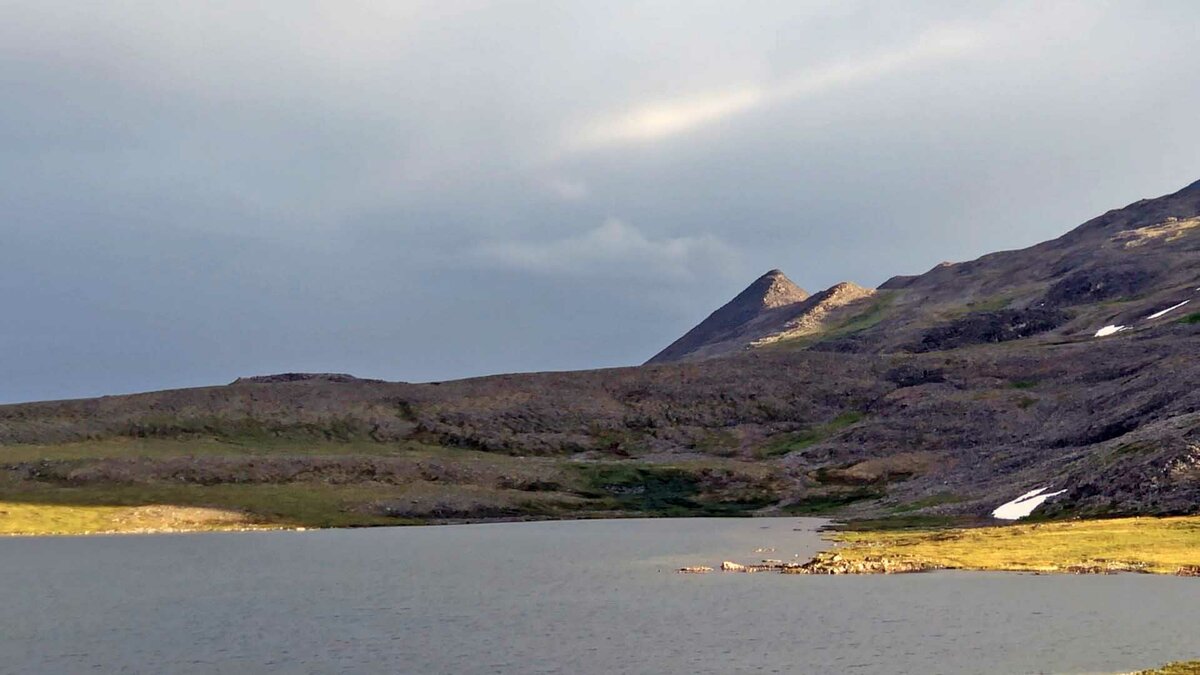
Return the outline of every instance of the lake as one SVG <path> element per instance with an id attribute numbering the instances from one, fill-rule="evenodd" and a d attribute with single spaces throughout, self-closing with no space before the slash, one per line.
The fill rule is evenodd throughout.
<path id="1" fill-rule="evenodd" d="M 724 673 L 1112 673 L 1200 655 L 1200 580 L 1140 575 L 1089 577 L 954 572 L 874 577 L 825 577 L 767 574 L 679 575 L 672 570 L 684 565 L 806 558 L 822 546 L 815 519 L 671 519 L 545 522 L 300 532 L 263 532 L 0 539 L 0 673 L 644 673 L 667 674 Z"/>

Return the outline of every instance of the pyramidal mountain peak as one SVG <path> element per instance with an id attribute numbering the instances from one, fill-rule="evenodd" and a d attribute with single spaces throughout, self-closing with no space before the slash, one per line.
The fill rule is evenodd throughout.
<path id="1" fill-rule="evenodd" d="M 730 301 L 715 311 L 691 330 L 648 361 L 647 364 L 662 363 L 681 360 L 701 348 L 724 342 L 735 337 L 740 329 L 766 313 L 803 302 L 810 296 L 806 291 L 794 283 L 780 269 L 772 269 L 758 278 Z"/>
<path id="2" fill-rule="evenodd" d="M 700 360 L 717 357 L 784 340 L 807 336 L 824 330 L 831 319 L 842 317 L 848 307 L 860 308 L 864 300 L 873 296 L 875 291 L 845 280 L 811 296 L 793 282 L 781 271 L 773 269 L 757 279 L 736 297 L 647 363 Z"/>
<path id="3" fill-rule="evenodd" d="M 761 306 L 767 308 L 775 308 L 801 302 L 809 297 L 808 293 L 792 281 L 780 269 L 772 269 L 760 277 L 735 298 L 730 304 L 742 302 L 748 304 L 756 302 Z"/>

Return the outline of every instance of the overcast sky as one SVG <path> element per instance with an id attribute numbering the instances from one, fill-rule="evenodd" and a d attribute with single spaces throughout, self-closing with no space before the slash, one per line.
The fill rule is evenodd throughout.
<path id="1" fill-rule="evenodd" d="M 1195 2 L 752 2 L 552 2 L 148 1 L 0 0 L 0 402 L 60 398 L 221 383 L 242 375 L 287 371 L 340 371 L 387 379 L 426 381 L 502 372 L 628 365 L 647 359 L 769 268 L 778 267 L 811 292 L 845 279 L 874 286 L 891 276 L 1051 238 L 1110 208 L 1176 190 L 1200 177 L 1200 5 Z"/>

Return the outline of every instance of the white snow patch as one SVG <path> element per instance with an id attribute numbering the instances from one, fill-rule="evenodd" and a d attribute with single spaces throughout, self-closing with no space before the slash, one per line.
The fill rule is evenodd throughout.
<path id="1" fill-rule="evenodd" d="M 1066 489 L 1051 493 L 1044 493 L 1048 488 L 1044 487 L 1030 491 L 1007 503 L 995 509 L 992 513 L 993 518 L 1008 520 L 1017 520 L 1028 516 L 1039 506 L 1051 497 L 1064 493 Z"/>
<path id="2" fill-rule="evenodd" d="M 1174 310 L 1187 304 L 1191 300 L 1185 300 L 1173 306 L 1152 314 L 1146 317 L 1146 320 L 1150 320 L 1158 318 Z"/>
<path id="3" fill-rule="evenodd" d="M 1128 330 L 1128 327 L 1123 325 L 1109 325 L 1100 329 L 1095 333 L 1094 337 L 1103 337 L 1115 334 L 1124 330 Z"/>

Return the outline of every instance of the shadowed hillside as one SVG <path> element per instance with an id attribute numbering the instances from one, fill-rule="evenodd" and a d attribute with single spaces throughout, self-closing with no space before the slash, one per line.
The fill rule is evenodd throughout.
<path id="1" fill-rule="evenodd" d="M 516 374 L 431 384 L 390 383 L 341 375 L 288 375 L 245 378 L 224 386 L 82 400 L 0 406 L 0 501 L 41 504 L 169 504 L 231 508 L 286 523 L 374 524 L 415 519 L 657 513 L 829 512 L 923 522 L 987 517 L 993 508 L 1029 490 L 1049 486 L 1066 491 L 1037 510 L 1038 516 L 1196 513 L 1200 506 L 1200 268 L 1200 182 L 1172 195 L 1109 212 L 1048 243 L 892 279 L 874 291 L 846 283 L 810 297 L 778 271 L 770 272 L 642 367 L 561 373 Z"/>

